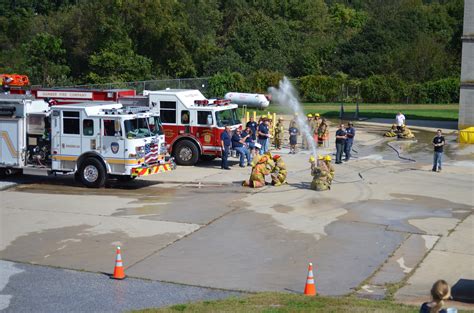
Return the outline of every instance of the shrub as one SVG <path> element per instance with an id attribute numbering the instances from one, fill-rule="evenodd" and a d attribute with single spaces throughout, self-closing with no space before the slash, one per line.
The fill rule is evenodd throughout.
<path id="1" fill-rule="evenodd" d="M 206 91 L 208 97 L 223 97 L 226 93 L 231 91 L 246 92 L 249 90 L 247 82 L 243 75 L 239 73 L 235 72 L 226 72 L 222 73 L 218 73 L 213 76 L 209 79 L 207 93 Z"/>

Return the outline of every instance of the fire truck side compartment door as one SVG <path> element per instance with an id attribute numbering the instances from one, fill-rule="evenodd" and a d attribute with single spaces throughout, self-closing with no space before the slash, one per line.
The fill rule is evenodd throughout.
<path id="1" fill-rule="evenodd" d="M 24 131 L 22 123 L 24 119 L 19 119 L 13 118 L 11 119 L 2 119 L 0 122 L 0 162 L 6 165 L 15 166 L 22 166 L 21 152 L 23 149 L 24 139 L 20 138 L 20 134 L 24 134 Z"/>

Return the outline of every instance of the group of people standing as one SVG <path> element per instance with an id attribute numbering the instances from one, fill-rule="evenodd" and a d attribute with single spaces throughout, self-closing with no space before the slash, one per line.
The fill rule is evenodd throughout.
<path id="1" fill-rule="evenodd" d="M 238 152 L 239 158 L 239 163 L 240 167 L 245 167 L 247 161 L 247 166 L 251 166 L 251 161 L 257 154 L 262 155 L 268 152 L 270 148 L 270 141 L 272 137 L 271 130 L 270 119 L 266 117 L 262 117 L 257 124 L 253 117 L 251 117 L 244 130 L 236 129 L 232 134 L 229 126 L 225 126 L 225 130 L 221 135 L 221 141 L 222 157 L 221 168 L 229 170 L 228 161 L 228 156 L 231 148 Z"/>
<path id="2" fill-rule="evenodd" d="M 354 127 L 352 122 L 349 122 L 347 128 L 345 128 L 345 125 L 341 123 L 335 135 L 336 139 L 335 143 L 336 145 L 336 164 L 341 164 L 342 160 L 343 152 L 345 155 L 345 160 L 346 162 L 350 160 L 352 148 L 356 131 Z"/>
<path id="3" fill-rule="evenodd" d="M 326 119 L 320 117 L 319 113 L 313 114 L 309 113 L 306 115 L 307 119 L 307 123 L 310 129 L 311 139 L 320 147 L 329 147 L 329 127 Z M 290 122 L 289 130 L 290 140 L 290 154 L 296 154 L 297 139 L 299 134 L 301 133 L 298 127 L 297 118 L 298 120 L 298 113 L 295 113 L 294 118 Z M 310 148 L 310 145 L 307 138 L 303 133 L 302 140 L 302 149 L 306 150 Z"/>

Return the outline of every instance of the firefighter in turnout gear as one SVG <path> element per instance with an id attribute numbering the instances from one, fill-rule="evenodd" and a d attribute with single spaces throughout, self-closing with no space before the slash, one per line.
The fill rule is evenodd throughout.
<path id="1" fill-rule="evenodd" d="M 283 143 L 284 129 L 283 122 L 283 118 L 279 117 L 281 118 L 278 118 L 278 121 L 275 126 L 275 134 L 274 141 L 275 147 L 277 150 L 281 149 L 282 143 Z"/>
<path id="2" fill-rule="evenodd" d="M 265 176 L 270 174 L 275 166 L 270 153 L 268 153 L 261 155 L 256 155 L 252 161 L 252 169 L 251 174 L 249 180 L 242 183 L 243 186 L 247 186 L 255 188 L 259 188 L 265 186 Z"/>
<path id="3" fill-rule="evenodd" d="M 318 159 L 317 163 L 314 167 L 312 163 L 312 173 L 313 179 L 311 183 L 311 189 L 318 191 L 323 191 L 328 190 L 330 189 L 330 185 L 329 180 L 330 171 L 324 161 L 323 157 L 319 156 Z"/>
<path id="4" fill-rule="evenodd" d="M 326 155 L 325 157 L 324 155 L 324 161 L 326 165 L 329 170 L 329 180 L 328 178 L 329 185 L 331 185 L 334 178 L 335 172 L 335 170 L 332 164 L 331 163 L 331 157 L 330 155 Z"/>
<path id="5" fill-rule="evenodd" d="M 390 130 L 385 133 L 384 136 L 387 137 L 396 137 L 397 135 L 397 125 L 395 124 L 393 124 Z"/>
<path id="6" fill-rule="evenodd" d="M 302 149 L 306 149 L 305 150 L 309 149 L 309 144 L 307 139 L 305 135 L 303 135 L 302 138 Z M 311 128 L 311 124 L 313 119 L 313 115 L 310 113 L 308 113 L 307 116 L 307 123 L 310 128 Z"/>
<path id="7" fill-rule="evenodd" d="M 414 134 L 411 131 L 406 125 L 402 125 L 401 129 L 401 133 L 397 136 L 400 138 L 406 139 L 410 139 L 415 138 Z"/>
<path id="8" fill-rule="evenodd" d="M 273 170 L 271 175 L 272 179 L 272 185 L 277 186 L 287 183 L 286 180 L 287 174 L 286 165 L 282 159 L 280 155 L 276 155 L 272 157 L 274 162 L 275 162 L 275 166 Z"/>

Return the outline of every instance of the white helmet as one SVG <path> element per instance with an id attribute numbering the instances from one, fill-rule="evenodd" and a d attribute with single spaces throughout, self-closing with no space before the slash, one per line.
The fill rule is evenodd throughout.
<path id="1" fill-rule="evenodd" d="M 262 147 L 260 143 L 255 143 L 255 148 L 261 149 Z"/>

